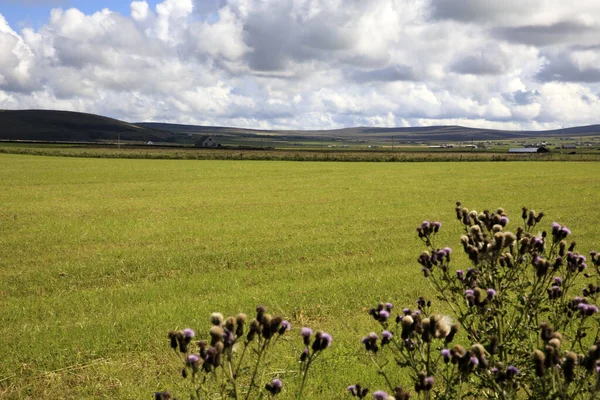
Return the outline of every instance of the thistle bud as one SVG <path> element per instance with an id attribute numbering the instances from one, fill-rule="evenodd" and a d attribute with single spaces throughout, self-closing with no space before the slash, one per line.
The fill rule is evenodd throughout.
<path id="1" fill-rule="evenodd" d="M 246 323 L 247 316 L 245 314 L 241 313 L 236 316 L 236 336 L 240 337 L 243 336 L 245 323 Z"/>
<path id="2" fill-rule="evenodd" d="M 225 329 L 230 332 L 233 332 L 235 329 L 235 320 L 234 318 L 230 316 L 225 321 Z"/>
<path id="3" fill-rule="evenodd" d="M 566 384 L 573 382 L 575 375 L 574 368 L 577 362 L 578 358 L 577 354 L 572 352 L 567 352 L 565 360 L 562 365 L 562 369 L 564 374 Z"/>
<path id="4" fill-rule="evenodd" d="M 545 357 L 544 353 L 537 349 L 534 351 L 533 358 L 536 374 L 536 376 L 541 377 L 545 376 Z"/>
<path id="5" fill-rule="evenodd" d="M 211 338 L 211 346 L 215 346 L 215 345 L 223 340 L 223 336 L 224 330 L 219 326 L 214 325 L 209 329 L 209 334 Z"/>

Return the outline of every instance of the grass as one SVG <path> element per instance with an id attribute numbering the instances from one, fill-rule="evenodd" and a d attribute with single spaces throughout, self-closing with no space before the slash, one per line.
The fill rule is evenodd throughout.
<path id="1" fill-rule="evenodd" d="M 227 313 L 251 312 L 258 303 L 290 319 L 294 327 L 290 342 L 281 344 L 282 356 L 271 359 L 271 367 L 281 372 L 282 380 L 291 384 L 297 371 L 298 330 L 303 324 L 331 332 L 335 344 L 315 366 L 307 392 L 310 398 L 340 398 L 347 384 L 362 381 L 375 388 L 384 386 L 365 357 L 359 339 L 378 325 L 367 316 L 367 310 L 378 301 L 391 301 L 400 306 L 412 306 L 416 297 L 429 291 L 415 260 L 422 249 L 413 229 L 425 218 L 444 222 L 440 243 L 458 248 L 459 225 L 454 220 L 453 202 L 460 198 L 468 208 L 504 207 L 515 223 L 524 204 L 547 214 L 546 226 L 556 220 L 570 227 L 582 253 L 599 246 L 597 202 L 599 163 L 516 162 L 512 163 L 361 163 L 92 159 L 0 154 L 0 205 L 0 330 L 0 398 L 150 398 L 152 391 L 171 389 L 184 399 L 177 363 L 168 349 L 167 330 L 190 327 L 206 332 L 211 311 Z M 465 259 L 457 256 L 454 266 L 464 265 Z M 287 388 L 283 398 L 292 397 Z"/>
<path id="2" fill-rule="evenodd" d="M 600 161 L 600 152 L 594 148 L 578 149 L 574 155 L 565 150 L 554 150 L 548 154 L 509 154 L 505 148 L 480 150 L 450 149 L 431 149 L 420 146 L 406 146 L 394 148 L 360 149 L 352 147 L 347 149 L 318 147 L 263 149 L 257 146 L 253 149 L 236 148 L 205 149 L 185 147 L 133 145 L 129 144 L 118 150 L 113 144 L 79 145 L 28 143 L 0 143 L 0 154 L 15 154 L 72 157 L 109 158 L 186 160 L 232 160 L 307 161 L 380 162 L 435 162 L 439 161 L 450 162 L 463 161 L 467 162 L 494 161 Z"/>

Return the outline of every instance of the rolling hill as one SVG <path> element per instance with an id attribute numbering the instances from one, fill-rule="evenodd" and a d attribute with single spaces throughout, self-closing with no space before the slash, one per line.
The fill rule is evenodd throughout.
<path id="1" fill-rule="evenodd" d="M 172 132 L 138 126 L 117 120 L 97 115 L 76 112 L 45 110 L 0 110 L 0 139 L 7 140 L 63 141 L 72 142 L 82 142 L 115 141 L 119 138 L 124 141 L 146 141 L 172 142 L 183 136 Z"/>
<path id="2" fill-rule="evenodd" d="M 116 142 L 119 136 L 121 141 L 148 142 L 193 143 L 195 135 L 214 135 L 230 139 L 267 137 L 282 140 L 313 140 L 317 139 L 342 140 L 389 141 L 393 137 L 395 141 L 435 141 L 439 142 L 497 140 L 554 137 L 600 136 L 600 125 L 594 125 L 543 131 L 512 131 L 472 128 L 457 126 L 441 126 L 394 128 L 358 127 L 330 130 L 262 130 L 228 127 L 187 125 L 149 122 L 129 123 L 106 117 L 76 112 L 45 110 L 0 110 L 0 140 L 27 140 L 61 142 L 98 142 L 105 141 Z"/>

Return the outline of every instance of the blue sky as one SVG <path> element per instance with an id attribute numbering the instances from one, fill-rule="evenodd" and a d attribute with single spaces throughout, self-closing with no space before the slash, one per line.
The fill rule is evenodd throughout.
<path id="1" fill-rule="evenodd" d="M 130 11 L 129 6 L 131 1 L 123 0 L 105 0 L 101 1 L 87 0 L 0 0 L 0 14 L 4 15 L 11 27 L 18 31 L 24 27 L 29 27 L 38 28 L 47 22 L 50 12 L 54 8 L 60 8 L 65 9 L 72 8 L 76 8 L 85 13 L 90 14 L 106 8 L 124 15 L 129 15 Z M 160 1 L 156 0 L 148 0 L 147 2 L 152 9 Z"/>

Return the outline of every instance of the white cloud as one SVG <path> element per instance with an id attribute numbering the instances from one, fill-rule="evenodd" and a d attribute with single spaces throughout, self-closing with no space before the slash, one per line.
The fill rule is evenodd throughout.
<path id="1" fill-rule="evenodd" d="M 568 3 L 551 0 L 484 2 L 477 0 L 164 0 L 152 10 L 147 1 L 131 1 L 129 16 L 106 9 L 87 15 L 76 9 L 54 9 L 42 27 L 17 32 L 0 16 L 0 108 L 57 108 L 98 113 L 131 121 L 146 120 L 255 127 L 320 129 L 359 125 L 384 126 L 456 123 L 473 126 L 519 129 L 598 123 L 600 118 L 600 23 L 600 3 L 592 0 L 574 0 Z"/>

